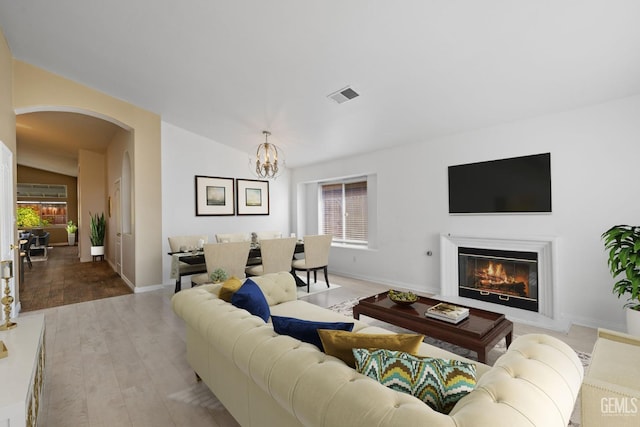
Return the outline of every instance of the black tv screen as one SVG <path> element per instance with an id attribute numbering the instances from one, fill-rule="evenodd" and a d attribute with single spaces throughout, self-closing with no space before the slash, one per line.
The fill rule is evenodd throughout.
<path id="1" fill-rule="evenodd" d="M 457 214 L 472 213 L 546 213 L 551 212 L 551 178 L 550 153 L 540 154 L 460 165 L 448 166 L 449 198 L 449 213 Z"/>

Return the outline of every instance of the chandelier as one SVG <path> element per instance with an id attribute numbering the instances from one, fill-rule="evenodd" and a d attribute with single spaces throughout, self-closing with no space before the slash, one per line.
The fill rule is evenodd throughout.
<path id="1" fill-rule="evenodd" d="M 274 179 L 281 173 L 280 167 L 285 163 L 280 158 L 280 164 L 279 162 L 280 151 L 277 146 L 268 142 L 268 137 L 272 134 L 266 130 L 262 132 L 265 136 L 265 142 L 259 145 L 256 150 L 255 169 L 256 175 L 261 178 Z"/>

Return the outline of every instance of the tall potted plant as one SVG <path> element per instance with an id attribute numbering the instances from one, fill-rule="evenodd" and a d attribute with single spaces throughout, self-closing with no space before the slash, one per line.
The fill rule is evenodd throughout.
<path id="1" fill-rule="evenodd" d="M 91 256 L 104 256 L 104 242 L 106 230 L 106 221 L 103 213 L 93 215 L 90 213 L 91 218 L 90 223 L 90 230 L 91 252 Z"/>
<path id="2" fill-rule="evenodd" d="M 631 334 L 640 336 L 640 226 L 615 225 L 601 235 L 605 243 L 605 248 L 608 252 L 608 263 L 609 269 L 614 279 L 618 278 L 613 287 L 613 291 L 619 298 L 623 295 L 627 296 L 626 309 L 627 331 Z"/>
<path id="3" fill-rule="evenodd" d="M 71 246 L 75 245 L 77 226 L 73 223 L 72 219 L 67 223 L 66 230 L 68 234 L 68 245 Z"/>

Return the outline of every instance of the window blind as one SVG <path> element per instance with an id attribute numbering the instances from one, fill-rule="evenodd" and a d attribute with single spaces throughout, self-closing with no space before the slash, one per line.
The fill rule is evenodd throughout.
<path id="1" fill-rule="evenodd" d="M 368 218 L 367 185 L 366 181 L 332 183 L 321 185 L 322 209 L 321 228 L 324 234 L 333 234 L 335 241 L 359 244 L 366 243 L 368 238 Z"/>

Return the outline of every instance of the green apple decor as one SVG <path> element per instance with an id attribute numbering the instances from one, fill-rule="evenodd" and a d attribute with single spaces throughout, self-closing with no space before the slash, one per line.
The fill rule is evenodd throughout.
<path id="1" fill-rule="evenodd" d="M 220 268 L 216 268 L 210 275 L 210 279 L 211 279 L 213 283 L 218 283 L 223 282 L 227 280 L 227 276 L 226 272 L 222 269 Z"/>
<path id="2" fill-rule="evenodd" d="M 613 278 L 618 279 L 613 286 L 613 293 L 620 297 L 624 295 L 628 298 L 625 306 L 627 310 L 627 329 L 629 333 L 640 336 L 640 226 L 615 225 L 601 235 L 604 242 L 605 248 L 608 252 L 608 266 Z"/>

